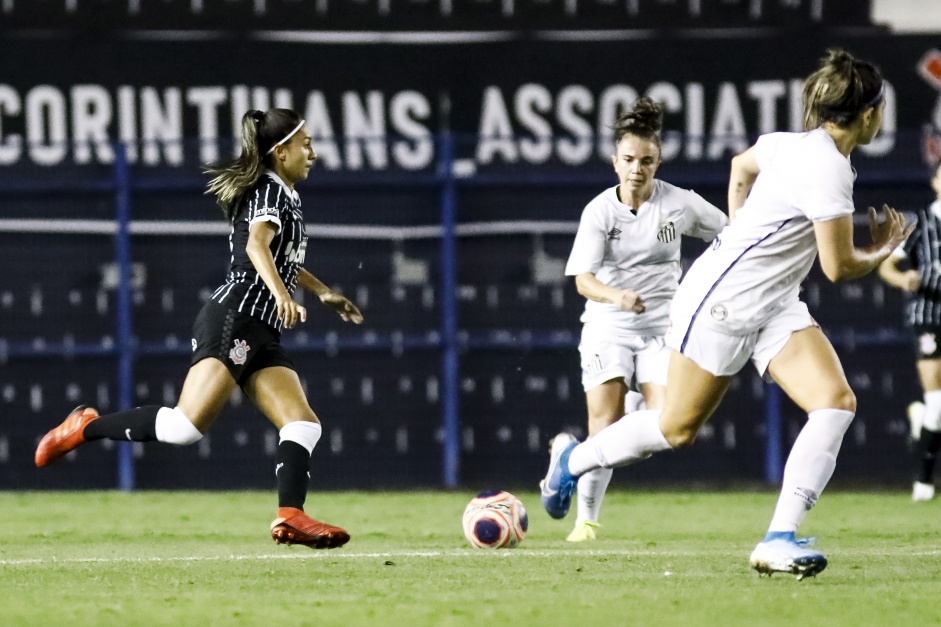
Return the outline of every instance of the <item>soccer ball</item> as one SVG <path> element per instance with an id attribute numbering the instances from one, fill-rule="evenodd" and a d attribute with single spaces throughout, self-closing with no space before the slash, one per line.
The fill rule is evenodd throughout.
<path id="1" fill-rule="evenodd" d="M 472 546 L 479 548 L 513 548 L 524 539 L 528 528 L 528 516 L 522 502 L 509 492 L 501 491 L 488 491 L 479 493 L 467 506 L 463 515 L 463 528 L 465 536 Z"/>

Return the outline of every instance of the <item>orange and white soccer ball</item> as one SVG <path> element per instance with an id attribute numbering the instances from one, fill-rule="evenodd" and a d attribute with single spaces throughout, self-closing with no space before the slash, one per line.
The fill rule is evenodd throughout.
<path id="1" fill-rule="evenodd" d="M 513 548 L 524 539 L 528 529 L 528 516 L 525 508 L 520 500 L 507 491 L 487 491 L 479 494 L 467 505 L 463 515 L 463 528 L 466 539 L 476 548 Z"/>

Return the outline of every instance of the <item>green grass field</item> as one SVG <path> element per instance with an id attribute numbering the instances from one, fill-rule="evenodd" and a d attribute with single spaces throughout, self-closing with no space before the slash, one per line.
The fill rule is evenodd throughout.
<path id="1" fill-rule="evenodd" d="M 577 625 L 584 627 L 611 625 L 875 625 L 916 626 L 941 624 L 941 502 L 913 505 L 905 493 L 828 492 L 801 530 L 819 536 L 818 546 L 830 557 L 830 567 L 817 578 L 799 582 L 787 574 L 761 579 L 747 567 L 747 557 L 767 524 L 776 495 L 771 492 L 611 492 L 606 502 L 600 539 L 587 545 L 564 542 L 572 520 L 553 521 L 542 511 L 535 493 L 517 493 L 530 510 L 530 534 L 516 550 L 484 551 L 467 547 L 459 525 L 470 492 L 378 493 L 353 492 L 312 494 L 307 509 L 316 516 L 349 529 L 354 539 L 345 547 L 330 552 L 274 545 L 267 533 L 274 495 L 255 492 L 199 493 L 0 493 L 0 623 L 4 625 L 75 627 L 83 625 Z"/>

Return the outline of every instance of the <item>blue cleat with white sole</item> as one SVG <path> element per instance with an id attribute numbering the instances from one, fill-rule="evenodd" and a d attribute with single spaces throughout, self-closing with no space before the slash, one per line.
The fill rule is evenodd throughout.
<path id="1" fill-rule="evenodd" d="M 769 532 L 753 551 L 750 558 L 750 564 L 760 575 L 771 575 L 776 572 L 785 572 L 795 575 L 798 580 L 815 576 L 826 568 L 828 561 L 822 553 L 809 548 L 814 540 L 796 539 L 794 532 Z"/>
<path id="2" fill-rule="evenodd" d="M 572 497 L 577 485 L 577 478 L 568 471 L 568 460 L 572 451 L 579 442 L 568 433 L 560 433 L 552 441 L 550 452 L 550 462 L 548 471 L 544 480 L 540 482 L 541 494 L 541 501 L 546 511 L 552 518 L 559 519 L 564 518 L 570 509 Z"/>

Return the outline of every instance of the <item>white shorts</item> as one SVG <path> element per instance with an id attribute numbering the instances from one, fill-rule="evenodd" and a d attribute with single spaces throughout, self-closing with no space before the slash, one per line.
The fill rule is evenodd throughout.
<path id="1" fill-rule="evenodd" d="M 620 334 L 615 330 L 586 322 L 583 327 L 579 348 L 582 370 L 582 384 L 586 391 L 613 379 L 623 378 L 629 388 L 632 384 L 653 383 L 665 386 L 670 352 L 666 347 L 662 336 L 644 336 Z"/>
<path id="2" fill-rule="evenodd" d="M 740 371 L 750 358 L 760 375 L 764 376 L 769 363 L 783 348 L 793 333 L 817 325 L 809 313 L 806 304 L 800 301 L 794 301 L 779 312 L 757 331 L 744 335 L 733 335 L 725 333 L 705 321 L 698 324 L 694 321 L 683 346 L 684 337 L 678 333 L 667 332 L 665 342 L 668 347 L 682 353 L 702 368 L 717 376 L 731 376 Z"/>

